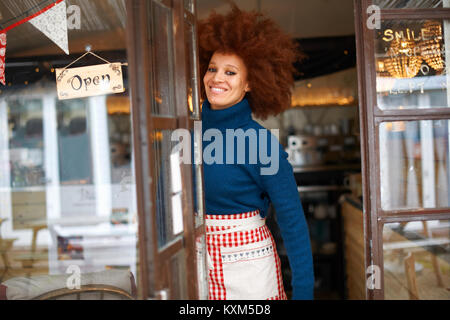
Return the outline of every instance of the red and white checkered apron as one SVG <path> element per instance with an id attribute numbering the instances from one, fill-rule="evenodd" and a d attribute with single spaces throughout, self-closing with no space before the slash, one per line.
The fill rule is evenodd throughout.
<path id="1" fill-rule="evenodd" d="M 209 272 L 209 300 L 286 300 L 281 271 L 281 265 L 273 237 L 265 223 L 265 219 L 261 217 L 258 210 L 244 213 L 225 215 L 206 215 L 206 232 Z"/>

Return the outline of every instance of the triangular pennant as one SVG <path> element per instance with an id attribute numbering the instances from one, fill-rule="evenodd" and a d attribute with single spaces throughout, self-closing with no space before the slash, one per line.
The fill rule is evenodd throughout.
<path id="1" fill-rule="evenodd" d="M 3 32 L 0 32 L 0 83 L 4 85 L 6 85 L 6 78 L 5 74 L 6 70 L 5 64 L 6 58 L 6 49 L 7 39 L 6 32 L 1 31 Z"/>
<path id="2" fill-rule="evenodd" d="M 67 14 L 67 8 L 64 1 L 55 6 L 29 21 L 31 24 L 47 36 L 51 40 L 57 45 L 67 54 L 69 54 L 68 41 Z"/>

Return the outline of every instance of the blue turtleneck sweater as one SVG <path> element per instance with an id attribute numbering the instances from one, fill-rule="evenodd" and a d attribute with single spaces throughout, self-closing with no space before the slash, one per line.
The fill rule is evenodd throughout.
<path id="1" fill-rule="evenodd" d="M 287 253 L 292 272 L 293 299 L 313 299 L 313 290 L 314 280 L 312 256 L 308 229 L 292 168 L 287 159 L 287 154 L 276 139 L 275 145 L 278 150 L 278 156 L 272 161 L 277 161 L 278 165 L 272 164 L 273 168 L 279 168 L 271 174 L 261 174 L 261 169 L 271 167 L 270 163 L 262 164 L 259 155 L 259 138 L 264 139 L 264 135 L 259 135 L 260 130 L 264 130 L 267 135 L 268 157 L 272 154 L 271 144 L 276 138 L 266 129 L 253 120 L 250 106 L 245 97 L 241 102 L 229 108 L 221 110 L 212 110 L 207 99 L 202 106 L 203 156 L 207 154 L 221 160 L 210 164 L 203 160 L 206 214 L 233 214 L 251 211 L 259 209 L 262 216 L 266 216 L 270 201 L 275 208 L 278 223 Z M 249 149 L 256 146 L 249 144 L 250 139 L 246 139 L 245 149 L 245 164 L 239 164 L 237 160 L 239 151 L 235 139 L 234 148 L 234 156 L 228 157 L 235 160 L 231 164 L 227 164 L 227 157 L 233 152 L 232 144 L 226 142 L 226 129 L 241 129 L 245 132 L 249 129 L 255 130 L 257 139 L 258 155 L 256 163 L 250 160 Z M 211 152 L 212 146 L 207 147 L 216 140 L 213 136 L 210 141 L 205 141 L 205 133 L 209 129 L 218 129 L 223 135 L 223 156 L 216 152 Z M 265 148 L 262 153 L 266 155 Z"/>

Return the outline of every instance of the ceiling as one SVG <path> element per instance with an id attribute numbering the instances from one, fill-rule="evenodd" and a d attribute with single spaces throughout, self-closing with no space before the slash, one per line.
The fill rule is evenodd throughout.
<path id="1" fill-rule="evenodd" d="M 258 10 L 265 13 L 279 23 L 280 26 L 295 38 L 309 38 L 354 35 L 353 0 L 235 0 L 239 7 L 245 10 Z M 126 43 L 124 30 L 126 19 L 125 0 L 66 0 L 68 6 L 77 5 L 81 8 L 82 30 L 69 30 L 70 52 L 83 52 L 86 45 L 95 34 L 93 49 L 102 51 L 123 49 Z M 40 55 L 53 53 L 58 54 L 60 50 L 40 32 L 33 27 L 28 22 L 8 32 L 8 56 L 12 57 Z M 25 17 L 23 13 L 31 8 L 42 8 L 55 0 L 0 0 L 0 27 L 5 27 Z M 207 17 L 211 11 L 226 12 L 230 8 L 225 0 L 196 0 L 199 19 Z"/>
<path id="2" fill-rule="evenodd" d="M 102 51 L 116 50 L 126 48 L 125 31 L 126 17 L 125 0 L 65 0 L 68 6 L 75 5 L 79 6 L 81 13 L 81 29 L 77 29 L 69 30 L 69 38 L 70 52 L 84 52 L 86 44 L 92 45 L 95 50 Z M 41 32 L 36 29 L 29 23 L 25 23 L 9 31 L 7 36 L 8 40 L 7 53 L 8 57 L 50 55 L 61 54 L 62 51 L 55 45 Z M 55 1 L 53 0 L 0 0 L 0 23 L 3 28 L 23 19 L 40 9 L 41 9 Z M 69 11 L 67 16 L 70 17 Z"/>
<path id="3" fill-rule="evenodd" d="M 319 71 L 326 65 L 326 74 L 343 69 L 342 64 L 348 68 L 354 66 L 346 63 L 353 59 L 354 43 L 347 43 L 348 38 L 354 39 L 353 0 L 234 0 L 242 10 L 256 10 L 266 14 L 273 19 L 287 32 L 291 34 L 293 38 L 304 39 L 300 44 L 304 51 L 310 54 L 309 60 L 303 64 L 301 79 L 311 78 L 325 74 Z M 9 69 L 15 66 L 13 62 L 38 57 L 56 56 L 71 60 L 85 50 L 88 43 L 95 52 L 116 52 L 122 50 L 126 47 L 126 34 L 125 30 L 126 18 L 125 0 L 65 0 L 68 6 L 73 5 L 79 6 L 81 10 L 81 22 L 82 28 L 78 30 L 69 30 L 69 41 L 71 56 L 67 57 L 54 43 L 29 23 L 22 24 L 8 32 L 8 43 L 7 52 Z M 0 28 L 5 27 L 44 7 L 56 0 L 0 0 Z M 196 0 L 197 4 L 197 12 L 199 20 L 205 18 L 214 10 L 220 13 L 228 11 L 230 7 L 226 0 Z M 15 74 L 19 78 L 20 71 L 8 69 L 9 75 Z M 308 65 L 313 72 L 307 70 Z M 31 12 L 25 13 L 32 8 Z M 26 72 L 27 77 L 31 76 Z"/>
<path id="4" fill-rule="evenodd" d="M 289 33 L 295 38 L 307 38 L 341 36 L 354 35 L 354 31 L 353 0 L 239 0 L 234 2 L 243 10 L 255 10 L 263 12 L 276 21 L 285 31 Z M 225 0 L 197 0 L 197 9 L 199 20 L 207 17 L 212 10 L 222 13 L 226 12 L 230 7 Z"/>

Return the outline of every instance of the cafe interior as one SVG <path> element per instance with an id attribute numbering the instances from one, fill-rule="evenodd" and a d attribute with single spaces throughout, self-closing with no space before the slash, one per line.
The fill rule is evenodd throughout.
<path id="1" fill-rule="evenodd" d="M 380 122 L 373 136 L 368 136 L 367 97 L 361 69 L 366 70 L 361 31 L 355 18 L 361 8 L 358 0 L 236 0 L 240 9 L 261 11 L 274 19 L 297 43 L 305 58 L 297 63 L 291 107 L 280 115 L 263 120 L 255 119 L 268 129 L 279 130 L 279 139 L 289 156 L 309 230 L 315 275 L 314 296 L 317 300 L 372 299 L 371 289 L 383 288 L 382 300 L 450 299 L 450 223 L 446 209 L 450 208 L 450 123 L 446 118 L 417 119 L 396 119 L 396 112 L 448 107 L 450 99 L 444 52 L 450 42 L 448 21 L 443 19 L 383 20 L 372 36 L 374 56 L 370 57 L 375 69 L 367 68 L 366 77 L 373 78 L 372 98 L 381 112 L 392 112 L 390 120 Z M 67 7 L 79 8 L 81 27 L 73 26 L 68 31 L 70 54 L 66 54 L 30 22 L 9 30 L 6 54 L 6 84 L 0 87 L 0 299 L 146 299 L 159 286 L 152 283 L 152 259 L 144 259 L 144 241 L 157 242 L 146 246 L 162 250 L 184 236 L 174 231 L 177 225 L 175 214 L 165 215 L 165 210 L 175 210 L 174 197 L 166 196 L 167 186 L 159 185 L 167 172 L 157 165 L 156 193 L 157 235 L 149 240 L 141 233 L 147 221 L 143 211 L 141 154 L 136 152 L 138 117 L 133 115 L 135 108 L 133 65 L 137 49 L 130 50 L 129 7 L 125 0 L 65 0 Z M 56 75 L 60 68 L 93 66 L 106 61 L 121 64 L 124 88 L 122 92 L 61 100 L 57 92 Z M 196 265 L 189 263 L 189 250 L 174 258 L 167 272 L 168 282 L 177 288 L 158 298 L 187 299 L 191 283 L 183 272 Z M 33 0 L 20 4 L 12 0 L 0 2 L 0 30 L 54 2 Z M 173 88 L 164 85 L 170 72 L 164 69 L 167 52 L 154 47 L 155 67 L 152 71 L 156 83 L 155 104 L 161 107 Z M 430 218 L 424 214 L 414 219 L 391 219 L 371 230 L 368 226 L 372 213 L 372 197 L 377 199 L 379 212 L 438 210 Z M 266 221 L 276 241 L 281 260 L 284 286 L 289 298 L 292 290 L 289 262 L 276 220 L 276 211 L 272 207 Z M 200 19 L 207 17 L 211 11 L 226 12 L 230 6 L 223 0 L 182 1 L 185 10 Z M 402 1 L 370 0 L 383 9 L 442 8 L 448 1 Z M 157 143 L 150 160 L 170 163 L 170 148 L 163 130 L 153 136 Z M 166 13 L 172 1 L 148 1 L 156 18 L 150 25 L 172 25 Z M 205 270 L 197 263 L 195 287 L 198 299 L 206 299 Z M 370 264 L 373 238 L 377 240 L 376 254 L 381 257 L 382 265 Z M 187 105 L 192 113 L 197 96 L 192 89 Z M 81 289 L 66 288 L 71 280 L 76 287 L 79 274 Z M 155 43 L 165 43 L 161 35 L 153 34 Z M 374 138 L 376 149 L 365 149 Z M 195 46 L 186 47 L 195 58 Z M 198 247 L 196 259 L 205 259 Z M 372 183 L 378 190 L 368 188 Z"/>

